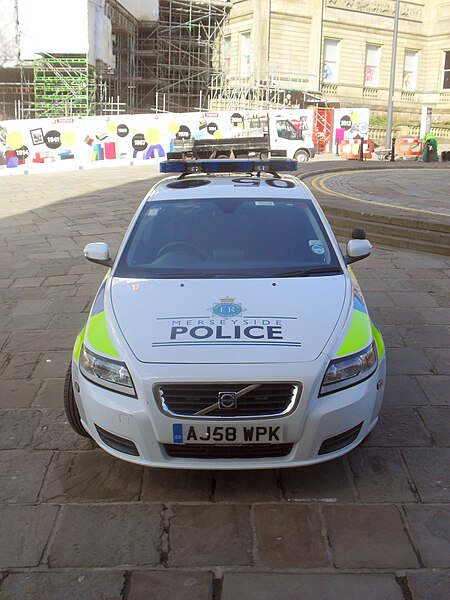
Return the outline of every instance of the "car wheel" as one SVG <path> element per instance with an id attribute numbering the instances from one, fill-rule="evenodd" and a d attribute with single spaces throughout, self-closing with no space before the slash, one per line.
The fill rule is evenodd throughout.
<path id="1" fill-rule="evenodd" d="M 82 424 L 78 408 L 76 404 L 72 381 L 71 366 L 69 365 L 64 384 L 64 406 L 66 415 L 69 423 L 76 433 L 84 437 L 90 438 L 91 436 L 87 432 Z"/>
<path id="2" fill-rule="evenodd" d="M 294 158 L 294 159 L 300 162 L 305 162 L 309 161 L 309 155 L 307 151 L 303 150 L 299 150 L 295 153 Z"/>

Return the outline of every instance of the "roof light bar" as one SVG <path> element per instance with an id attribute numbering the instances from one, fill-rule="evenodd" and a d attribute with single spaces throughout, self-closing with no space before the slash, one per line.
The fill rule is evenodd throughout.
<path id="1" fill-rule="evenodd" d="M 167 160 L 160 163 L 160 172 L 165 173 L 179 173 L 183 174 L 196 173 L 238 173 L 261 172 L 275 173 L 278 172 L 292 172 L 300 170 L 297 161 L 290 159 L 280 159 L 282 158 L 262 160 L 232 159 L 187 160 L 182 160 L 178 159 Z"/>

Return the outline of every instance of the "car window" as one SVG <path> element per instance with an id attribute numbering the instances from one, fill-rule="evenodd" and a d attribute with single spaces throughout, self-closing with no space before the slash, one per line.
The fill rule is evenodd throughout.
<path id="1" fill-rule="evenodd" d="M 321 222 L 313 206 L 306 200 L 283 201 L 266 199 L 219 198 L 194 200 L 152 201 L 145 206 L 128 240 L 114 274 L 121 277 L 153 278 L 170 277 L 272 277 L 297 271 L 302 269 L 341 268 Z"/>
<path id="2" fill-rule="evenodd" d="M 285 120 L 277 120 L 276 124 L 278 136 L 285 139 L 296 140 L 303 139 L 302 132 L 297 130 L 289 121 Z"/>

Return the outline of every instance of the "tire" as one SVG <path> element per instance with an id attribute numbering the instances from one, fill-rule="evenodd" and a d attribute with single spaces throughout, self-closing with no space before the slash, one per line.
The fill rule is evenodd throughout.
<path id="1" fill-rule="evenodd" d="M 92 437 L 87 432 L 82 424 L 78 408 L 76 404 L 72 381 L 71 365 L 69 365 L 64 384 L 64 406 L 66 415 L 69 423 L 75 432 L 84 437 L 88 438 Z"/>
<path id="2" fill-rule="evenodd" d="M 309 161 L 309 157 L 310 159 L 308 152 L 304 150 L 299 150 L 295 152 L 294 156 L 294 160 L 296 160 L 299 162 L 305 162 Z"/>

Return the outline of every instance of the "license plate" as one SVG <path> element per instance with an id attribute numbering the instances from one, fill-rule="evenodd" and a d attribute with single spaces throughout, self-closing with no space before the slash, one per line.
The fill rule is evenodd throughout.
<path id="1" fill-rule="evenodd" d="M 267 443 L 274 444 L 283 442 L 283 429 L 281 425 L 226 425 L 220 426 L 201 424 L 185 424 L 175 423 L 173 426 L 173 442 L 176 444 L 218 444 L 222 445 L 227 444 L 244 444 Z"/>

